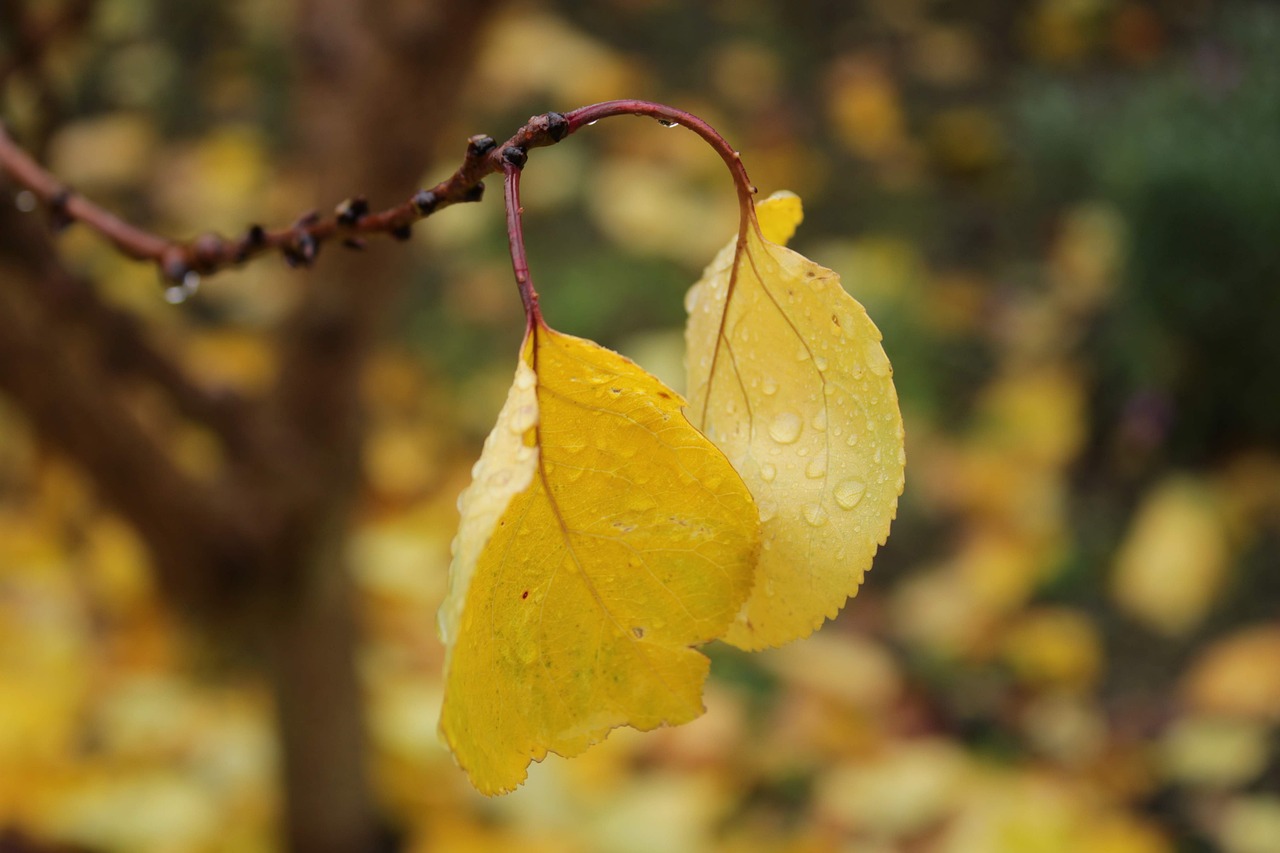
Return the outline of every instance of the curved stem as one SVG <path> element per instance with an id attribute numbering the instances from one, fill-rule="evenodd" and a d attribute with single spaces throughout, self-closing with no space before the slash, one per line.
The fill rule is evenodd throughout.
<path id="1" fill-rule="evenodd" d="M 625 115 L 632 115 L 652 118 L 669 127 L 678 124 L 691 130 L 710 145 L 727 165 L 737 188 L 742 218 L 741 230 L 745 232 L 746 223 L 754 209 L 752 197 L 756 192 L 741 161 L 739 153 L 713 128 L 705 121 L 690 113 L 661 104 L 640 100 L 626 99 L 603 102 L 579 108 L 563 114 L 569 125 L 566 136 L 603 118 Z"/>
<path id="2" fill-rule="evenodd" d="M 519 190 L 521 168 L 513 163 L 507 161 L 504 165 L 504 198 L 506 210 L 508 239 L 514 274 L 526 315 L 528 331 L 542 320 L 538 302 L 538 297 L 530 275 L 523 235 L 522 218 Z"/>

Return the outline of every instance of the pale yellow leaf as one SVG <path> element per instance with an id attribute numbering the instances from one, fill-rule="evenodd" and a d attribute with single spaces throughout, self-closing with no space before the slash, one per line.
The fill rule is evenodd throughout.
<path id="1" fill-rule="evenodd" d="M 475 471 L 475 481 L 461 499 L 462 523 L 455 547 L 450 594 L 441 611 L 442 634 L 449 647 L 441 731 L 477 789 L 488 794 L 510 791 L 524 780 L 528 763 L 552 752 L 575 755 L 620 724 L 643 730 L 690 721 L 703 712 L 701 692 L 709 661 L 691 647 L 722 635 L 748 595 L 758 540 L 758 516 L 747 489 L 721 453 L 684 419 L 681 398 L 629 361 L 590 342 L 560 334 L 538 324 L 527 338 L 511 393 Z"/>
<path id="2" fill-rule="evenodd" d="M 843 290 L 836 274 L 781 246 L 803 217 L 799 198 L 786 192 L 757 204 L 759 228 L 748 225 L 743 242 L 726 246 L 687 295 L 690 417 L 727 455 L 756 499 L 762 524 L 762 550 L 752 595 L 725 640 L 746 650 L 774 646 L 808 635 L 855 594 L 879 544 L 885 542 L 904 482 L 903 428 L 889 362 L 881 345 L 881 334 L 859 303 Z"/>
<path id="3" fill-rule="evenodd" d="M 1196 711 L 1223 716 L 1249 718 L 1280 723 L 1280 625 L 1265 623 L 1237 631 L 1217 640 L 1199 652 L 1182 681 L 1179 691 L 1184 702 Z"/>
<path id="4" fill-rule="evenodd" d="M 1157 485 L 1143 501 L 1116 556 L 1111 591 L 1117 604 L 1149 628 L 1169 636 L 1180 636 L 1192 630 L 1204 618 L 1225 581 L 1231 558 L 1227 533 L 1215 494 L 1201 480 L 1176 474 Z"/>

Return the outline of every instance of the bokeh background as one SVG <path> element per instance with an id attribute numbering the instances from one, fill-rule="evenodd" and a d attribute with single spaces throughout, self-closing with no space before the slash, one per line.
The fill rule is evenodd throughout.
<path id="1" fill-rule="evenodd" d="M 435 632 L 460 490 L 510 381 L 522 326 L 498 195 L 433 216 L 406 244 L 378 241 L 373 270 L 408 282 L 363 383 L 369 418 L 360 501 L 348 547 L 364 632 L 359 657 L 376 794 L 407 851 L 1039 851 L 1275 853 L 1280 850 L 1280 402 L 1280 102 L 1280 9 L 1271 3 L 1139 0 L 812 0 L 785 4 L 756 0 L 545 0 L 494 5 L 464 76 L 441 82 L 462 96 L 445 115 L 426 97 L 414 109 L 436 166 L 420 177 L 426 186 L 455 168 L 468 134 L 507 135 L 532 114 L 623 96 L 660 100 L 704 116 L 733 142 L 761 191 L 796 190 L 807 207 L 794 247 L 837 272 L 883 330 L 901 398 L 908 439 L 907 487 L 891 537 L 858 597 L 812 639 L 753 656 L 715 645 L 706 716 L 685 727 L 645 734 L 622 730 L 575 761 L 548 758 L 517 793 L 491 801 L 474 794 L 436 737 L 442 651 Z M 220 660 L 157 592 L 144 543 L 0 396 L 0 830 L 3 850 L 268 851 L 279 849 L 278 749 L 268 693 L 256 677 Z M 251 222 L 286 223 L 304 210 L 369 190 L 375 207 L 401 201 L 417 187 L 369 188 L 298 167 L 299 111 L 322 109 L 291 70 L 304 2 L 101 0 L 43 56 L 38 73 L 9 73 L 0 84 L 4 120 L 62 179 L 163 234 L 236 233 Z M 532 269 L 549 323 L 621 350 L 680 387 L 684 291 L 735 228 L 735 197 L 720 160 L 687 132 L 620 117 L 531 156 L 523 188 Z M 153 268 L 121 258 L 85 228 L 59 237 L 63 260 L 140 318 L 202 378 L 250 391 L 266 387 L 276 365 L 269 331 L 308 284 L 272 257 L 211 278 L 182 306 L 167 304 Z M 164 434 L 189 465 L 213 464 L 200 436 L 176 427 Z M 52 15 L 67 2 L 26 4 L 26 13 Z M 20 42 L 0 24 L 0 58 Z M 372 145 L 351 160 L 386 157 Z"/>

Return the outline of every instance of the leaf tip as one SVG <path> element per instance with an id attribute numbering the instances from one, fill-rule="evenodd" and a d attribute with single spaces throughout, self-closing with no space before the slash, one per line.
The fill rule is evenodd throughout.
<path id="1" fill-rule="evenodd" d="M 776 192 L 756 204 L 756 212 L 762 235 L 770 242 L 780 245 L 786 245 L 794 234 L 796 229 L 804 217 L 802 201 L 799 196 L 790 191 L 783 190 Z"/>

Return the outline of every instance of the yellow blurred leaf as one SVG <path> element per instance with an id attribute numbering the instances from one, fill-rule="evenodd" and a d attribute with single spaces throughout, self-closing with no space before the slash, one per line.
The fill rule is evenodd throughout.
<path id="1" fill-rule="evenodd" d="M 1271 794 L 1237 797 L 1225 808 L 1219 831 L 1219 839 L 1223 849 L 1229 853 L 1275 853 L 1280 839 L 1280 797 Z"/>
<path id="2" fill-rule="evenodd" d="M 1098 676 L 1103 655 L 1096 629 L 1090 619 L 1082 613 L 1062 608 L 1042 608 L 1024 613 L 1007 632 L 1004 639 L 1004 656 L 1016 674 L 1024 681 L 1034 685 L 1076 690 L 1090 687 Z"/>
<path id="3" fill-rule="evenodd" d="M 781 192 L 760 203 L 742 238 L 723 249 L 686 297 L 690 418 L 724 451 L 754 496 L 760 512 L 763 547 L 752 596 L 724 640 L 747 650 L 776 646 L 807 635 L 838 611 L 858 587 L 879 544 L 885 542 L 904 482 L 903 430 L 889 361 L 880 343 L 882 336 L 861 305 L 843 290 L 836 274 L 783 247 L 803 217 L 799 197 Z"/>
<path id="4" fill-rule="evenodd" d="M 570 104 L 589 103 L 614 97 L 620 92 L 637 90 L 641 74 L 625 56 L 550 11 L 532 7 L 513 7 L 509 13 L 498 16 L 479 47 L 476 78 L 472 85 L 486 103 L 500 108 L 525 103 L 532 96 L 545 96 L 548 100 Z"/>
<path id="5" fill-rule="evenodd" d="M 815 808 L 819 815 L 840 825 L 882 839 L 894 839 L 924 831 L 951 812 L 958 804 L 965 782 L 968 760 L 962 747 L 940 738 L 894 744 L 881 755 L 836 766 L 818 780 L 815 793 Z"/>
<path id="6" fill-rule="evenodd" d="M 240 330 L 219 329 L 184 335 L 183 357 L 187 368 L 197 380 L 206 385 L 221 389 L 233 389 L 247 393 L 264 392 L 276 378 L 275 354 L 262 335 Z"/>
<path id="7" fill-rule="evenodd" d="M 1268 731 L 1264 725 L 1238 720 L 1208 717 L 1191 717 L 1179 721 L 1166 732 L 1160 749 L 1165 778 L 1186 784 L 1220 787 L 1240 785 L 1254 778 L 1265 769 L 1268 761 Z"/>
<path id="8" fill-rule="evenodd" d="M 101 773 L 50 801 L 41 816 L 41 830 L 51 838 L 107 850 L 168 851 L 213 849 L 214 841 L 226 830 L 210 794 L 192 777 L 173 770 L 145 770 L 124 775 Z"/>
<path id="9" fill-rule="evenodd" d="M 1280 721 L 1280 626 L 1269 625 L 1239 631 L 1215 642 L 1199 655 L 1184 678 L 1180 690 L 1184 699 L 1195 711 L 1218 715 L 1247 717 L 1262 720 Z"/>
<path id="10" fill-rule="evenodd" d="M 1084 827 L 1083 836 L 1078 849 L 1087 850 L 1091 853 L 1166 853 L 1175 849 L 1166 835 L 1151 824 L 1128 814 L 1112 813 L 1098 819 L 1092 820 Z"/>
<path id="11" fill-rule="evenodd" d="M 805 642 L 762 653 L 759 663 L 790 685 L 835 699 L 853 708 L 870 712 L 887 712 L 899 702 L 904 692 L 903 677 L 888 649 L 865 638 L 854 635 L 817 635 Z"/>
<path id="12" fill-rule="evenodd" d="M 1071 767 L 1080 767 L 1091 764 L 1101 757 L 1107 744 L 1107 721 L 1099 709 L 1093 706 L 1083 697 L 1062 692 L 1046 692 L 1026 704 L 1021 714 L 1021 727 L 1030 743 L 1037 752 L 1048 757 L 1060 765 Z"/>
<path id="13" fill-rule="evenodd" d="M 220 230 L 230 233 L 243 228 L 245 222 L 252 221 L 257 213 L 267 183 L 266 146 L 260 133 L 249 125 L 227 125 L 210 134 L 188 148 L 171 155 L 155 172 L 155 195 L 157 204 L 175 221 L 190 229 Z"/>
<path id="14" fill-rule="evenodd" d="M 81 120 L 64 126 L 52 140 L 49 155 L 52 169 L 61 179 L 73 185 L 91 190 L 128 185 L 138 181 L 154 163 L 157 141 L 154 125 L 144 116 L 123 112 L 116 112 L 92 119 Z"/>
<path id="15" fill-rule="evenodd" d="M 890 75 L 878 61 L 856 56 L 836 65 L 827 106 L 833 129 L 851 152 L 868 159 L 882 158 L 894 153 L 906 142 L 905 123 L 898 88 Z"/>
<path id="16" fill-rule="evenodd" d="M 460 503 L 462 518 L 451 569 L 450 593 L 441 610 L 441 631 L 449 650 L 441 731 L 476 787 L 488 795 L 511 790 L 525 780 L 527 764 L 551 751 L 574 756 L 621 724 L 643 729 L 689 721 L 703 712 L 701 692 L 709 661 L 690 647 L 721 635 L 739 610 L 750 588 L 753 557 L 758 547 L 757 512 L 745 487 L 721 454 L 681 414 L 682 399 L 626 359 L 589 342 L 557 333 L 538 323 L 528 335 L 508 398 Z"/>
<path id="17" fill-rule="evenodd" d="M 1174 476 L 1158 485 L 1144 500 L 1118 553 L 1112 580 L 1112 595 L 1119 605 L 1148 627 L 1170 637 L 1184 634 L 1198 624 L 1214 601 L 1228 567 L 1229 552 L 1226 531 L 1212 493 L 1198 481 L 1186 476 Z"/>

